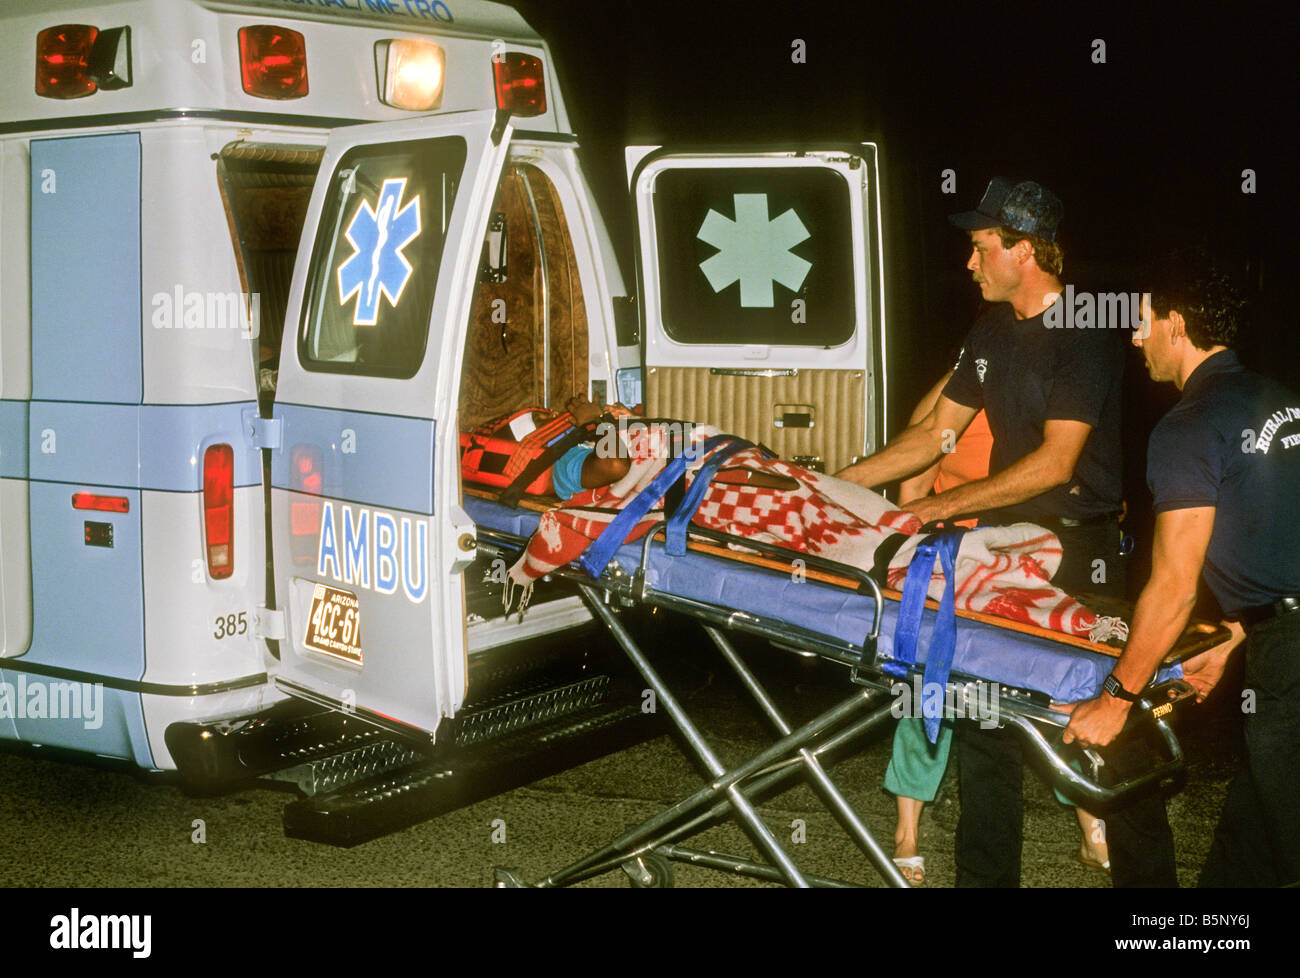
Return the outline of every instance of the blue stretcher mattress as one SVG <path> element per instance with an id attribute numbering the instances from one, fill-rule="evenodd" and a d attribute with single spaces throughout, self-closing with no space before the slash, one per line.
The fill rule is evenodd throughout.
<path id="1" fill-rule="evenodd" d="M 797 582 L 788 575 L 692 551 L 681 557 L 668 556 L 659 541 L 651 546 L 647 583 L 659 591 L 772 618 L 860 646 L 871 628 L 875 598 L 811 580 Z M 1096 697 L 1116 660 L 1112 657 L 958 616 L 952 671 L 966 676 L 1042 692 L 1061 704 Z M 477 497 L 465 497 L 463 507 L 476 524 L 525 537 L 532 535 L 540 518 L 537 512 L 514 509 Z M 899 608 L 897 601 L 885 600 L 878 646 L 882 658 L 892 658 L 894 630 Z M 613 558 L 629 575 L 640 565 L 642 545 L 639 541 L 622 545 Z M 937 612 L 925 609 L 917 652 L 917 661 L 924 664 Z M 1160 670 L 1159 680 L 1181 676 L 1181 666 Z"/>

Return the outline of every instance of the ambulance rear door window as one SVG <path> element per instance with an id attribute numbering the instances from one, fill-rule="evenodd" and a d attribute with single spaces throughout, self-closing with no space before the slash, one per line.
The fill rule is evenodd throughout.
<path id="1" fill-rule="evenodd" d="M 409 379 L 418 371 L 425 353 L 435 288 L 457 187 L 466 162 L 467 144 L 458 136 L 357 147 L 345 153 L 332 176 L 313 252 L 311 278 L 299 338 L 300 359 L 307 369 Z"/>
<path id="2" fill-rule="evenodd" d="M 738 168 L 677 168 L 665 170 L 656 179 L 654 203 L 663 326 L 668 336 L 679 343 L 833 346 L 849 341 L 855 328 L 854 275 L 848 184 L 839 173 L 828 168 L 774 166 Z"/>

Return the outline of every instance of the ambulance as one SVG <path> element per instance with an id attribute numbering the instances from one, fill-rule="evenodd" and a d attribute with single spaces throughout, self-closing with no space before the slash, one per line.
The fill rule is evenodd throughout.
<path id="1" fill-rule="evenodd" d="M 336 793 L 385 774 L 421 800 L 389 827 L 541 775 L 584 754 L 540 760 L 541 743 L 583 740 L 595 751 L 619 746 L 619 724 L 644 735 L 636 700 L 616 703 L 590 614 L 573 590 L 541 588 L 526 616 L 506 615 L 463 504 L 458 432 L 529 406 L 561 406 L 574 395 L 722 426 L 804 464 L 832 471 L 876 447 L 884 431 L 885 322 L 879 165 L 874 143 L 709 151 L 630 147 L 626 162 L 636 225 L 636 288 L 628 290 L 588 183 L 549 48 L 510 7 L 475 0 L 54 0 L 8 4 L 0 18 L 0 632 L 0 740 L 116 760 L 147 771 L 177 771 L 195 790 L 221 790 L 258 775 L 296 781 L 311 801 L 335 792 L 333 841 L 361 838 Z M 573 85 L 600 83 L 568 67 Z"/>

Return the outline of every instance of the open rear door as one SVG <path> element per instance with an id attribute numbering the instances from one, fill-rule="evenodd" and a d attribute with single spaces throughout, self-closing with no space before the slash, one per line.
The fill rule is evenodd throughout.
<path id="1" fill-rule="evenodd" d="M 348 128 L 330 136 L 304 230 L 284 332 L 273 427 L 272 499 L 276 595 L 285 625 L 279 686 L 294 695 L 348 710 L 401 732 L 431 736 L 441 718 L 453 714 L 463 700 L 466 684 L 462 572 L 474 556 L 473 524 L 460 508 L 456 410 L 464 331 L 487 218 L 510 136 L 508 125 L 494 133 L 494 113 L 483 111 Z"/>
<path id="2" fill-rule="evenodd" d="M 841 151 L 678 153 L 646 147 L 628 148 L 627 159 L 638 230 L 638 264 L 646 372 L 645 401 L 648 415 L 707 422 L 773 448 L 782 458 L 830 473 L 875 450 L 885 431 L 883 269 L 875 146 L 863 143 Z"/>

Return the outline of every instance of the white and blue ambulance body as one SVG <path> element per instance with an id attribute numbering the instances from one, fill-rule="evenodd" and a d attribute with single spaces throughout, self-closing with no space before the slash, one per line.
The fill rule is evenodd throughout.
<path id="1" fill-rule="evenodd" d="M 574 634 L 590 617 L 575 594 L 559 595 L 518 620 L 475 608 L 475 529 L 462 508 L 457 431 L 529 404 L 560 404 L 575 393 L 644 404 L 651 414 L 705 419 L 832 470 L 874 446 L 883 430 L 883 271 L 875 146 L 722 154 L 628 152 L 639 225 L 640 315 L 632 314 L 609 240 L 588 188 L 547 47 L 509 7 L 468 0 L 57 0 L 0 15 L 0 64 L 7 66 L 0 106 L 0 739 L 127 760 L 147 770 L 177 768 L 166 734 L 174 726 L 259 716 L 291 696 L 427 742 L 464 707 L 473 666 L 541 637 Z M 67 717 L 72 687 L 103 690 L 99 723 Z"/>

